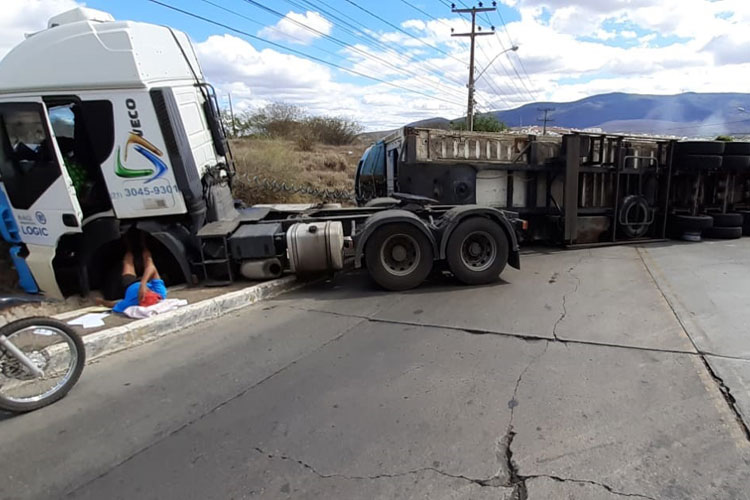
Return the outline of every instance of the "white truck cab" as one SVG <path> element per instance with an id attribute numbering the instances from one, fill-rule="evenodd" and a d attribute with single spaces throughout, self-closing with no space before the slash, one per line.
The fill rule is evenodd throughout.
<path id="1" fill-rule="evenodd" d="M 186 253 L 180 235 L 162 230 L 179 218 L 201 226 L 206 218 L 205 178 L 215 170 L 227 169 L 226 144 L 218 122 L 213 88 L 206 84 L 188 36 L 165 26 L 114 20 L 110 14 L 80 7 L 49 19 L 47 29 L 30 35 L 0 61 L 0 232 L 13 246 L 11 252 L 24 290 L 43 293 L 54 298 L 67 294 L 65 283 L 74 283 L 87 291 L 92 279 L 90 263 L 96 252 L 106 252 L 107 244 L 117 241 L 127 221 L 151 221 L 150 233 L 175 253 Z"/>

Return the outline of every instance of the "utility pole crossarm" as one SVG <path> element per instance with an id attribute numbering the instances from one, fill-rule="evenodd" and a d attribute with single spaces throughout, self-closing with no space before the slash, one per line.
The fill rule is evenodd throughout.
<path id="1" fill-rule="evenodd" d="M 545 113 L 543 118 L 539 118 L 536 120 L 543 123 L 543 135 L 546 135 L 547 129 L 547 123 L 556 121 L 552 118 L 548 118 L 548 113 L 555 111 L 555 108 L 549 107 L 545 108 L 538 108 L 538 111 Z"/>
<path id="2" fill-rule="evenodd" d="M 487 12 L 491 12 L 496 10 L 496 8 L 494 7 L 476 7 L 474 8 L 452 9 L 453 14 L 454 13 L 468 13 Z"/>

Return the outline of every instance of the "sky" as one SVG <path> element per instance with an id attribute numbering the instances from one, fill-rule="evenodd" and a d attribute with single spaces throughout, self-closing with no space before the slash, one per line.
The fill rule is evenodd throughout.
<path id="1" fill-rule="evenodd" d="M 468 15 L 451 12 L 451 1 L 459 8 L 478 4 L 464 0 L 158 0 L 204 18 L 199 19 L 146 0 L 13 0 L 0 11 L 0 58 L 27 34 L 46 28 L 47 18 L 79 5 L 106 11 L 118 19 L 164 24 L 186 32 L 192 40 L 206 78 L 216 86 L 224 106 L 230 93 L 236 111 L 250 110 L 278 101 L 298 105 L 310 114 L 344 116 L 358 121 L 368 130 L 383 130 L 428 117 L 461 117 L 466 110 L 469 49 L 467 38 L 450 36 L 470 30 Z M 684 92 L 750 92 L 750 0 L 501 0 L 496 11 L 477 15 L 477 24 L 489 35 L 477 37 L 477 107 L 479 111 L 507 109 L 538 101 L 565 102 L 607 92 L 674 94 Z M 517 52 L 506 50 L 517 45 Z"/>

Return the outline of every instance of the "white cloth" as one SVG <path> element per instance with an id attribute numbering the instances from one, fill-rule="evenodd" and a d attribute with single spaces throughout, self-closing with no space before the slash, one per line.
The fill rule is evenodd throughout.
<path id="1" fill-rule="evenodd" d="M 105 325 L 103 319 L 109 315 L 109 313 L 89 313 L 69 321 L 67 324 L 76 326 L 80 326 L 84 328 L 90 328 L 101 327 Z"/>
<path id="2" fill-rule="evenodd" d="M 123 312 L 123 314 L 131 318 L 138 319 L 142 319 L 177 309 L 188 304 L 187 300 L 181 299 L 165 299 L 153 305 L 145 307 L 143 306 L 133 306 L 126 308 Z"/>

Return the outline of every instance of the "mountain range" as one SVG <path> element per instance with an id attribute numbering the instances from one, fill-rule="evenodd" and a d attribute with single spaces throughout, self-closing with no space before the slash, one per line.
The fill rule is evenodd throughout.
<path id="1" fill-rule="evenodd" d="M 539 102 L 525 105 L 514 109 L 490 112 L 499 120 L 512 127 L 521 127 L 541 124 L 539 120 L 543 115 L 540 109 L 555 108 L 547 114 L 551 121 L 549 126 L 579 129 L 598 128 L 608 132 L 659 134 L 693 137 L 707 137 L 730 133 L 739 134 L 750 134 L 750 93 L 691 93 L 672 95 L 654 95 L 619 93 L 611 93 L 592 96 L 573 102 Z M 450 120 L 443 118 L 432 118 L 410 124 L 416 126 L 428 126 L 448 128 Z"/>

